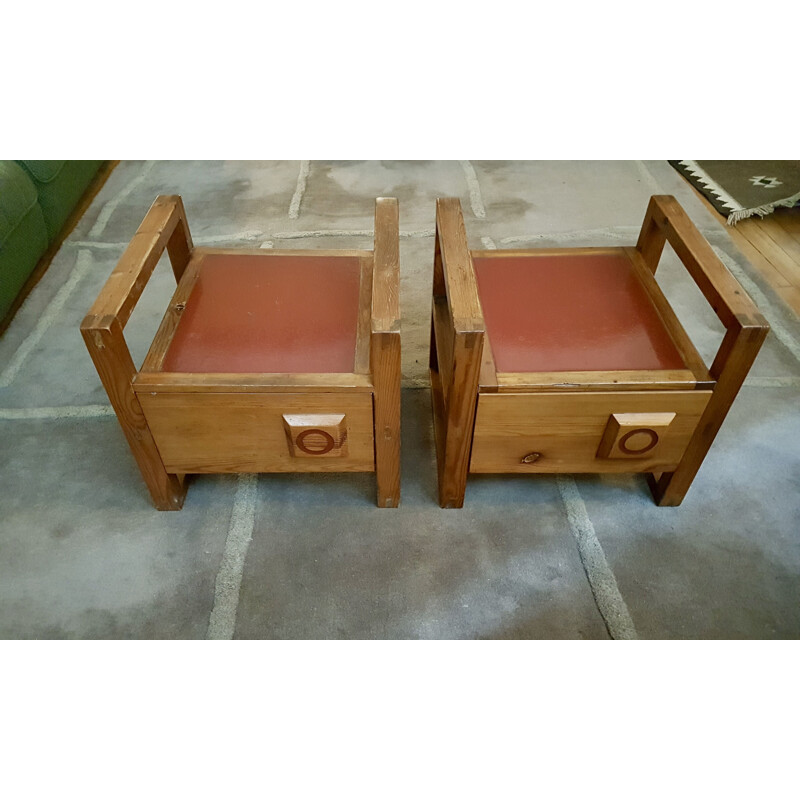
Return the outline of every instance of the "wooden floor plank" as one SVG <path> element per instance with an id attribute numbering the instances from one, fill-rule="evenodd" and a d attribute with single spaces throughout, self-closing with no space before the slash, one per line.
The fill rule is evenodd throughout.
<path id="1" fill-rule="evenodd" d="M 777 293 L 786 304 L 800 317 L 800 288 L 793 286 L 791 287 L 781 287 L 776 289 Z"/>
<path id="2" fill-rule="evenodd" d="M 716 210 L 702 193 L 692 186 L 692 190 L 728 234 L 733 242 L 743 255 L 772 287 L 778 296 L 796 315 L 800 316 L 800 207 L 777 209 L 774 213 L 763 219 L 756 216 L 741 221 L 734 226 L 728 226 L 725 217 Z"/>

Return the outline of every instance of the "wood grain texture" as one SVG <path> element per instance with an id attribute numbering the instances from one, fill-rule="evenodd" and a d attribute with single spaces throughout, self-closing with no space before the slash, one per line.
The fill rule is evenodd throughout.
<path id="1" fill-rule="evenodd" d="M 187 393 L 244 392 L 248 393 L 263 392 L 346 392 L 373 393 L 372 376 L 353 373 L 195 373 L 139 372 L 134 381 L 134 390 L 141 393 L 153 391 Z"/>
<path id="2" fill-rule="evenodd" d="M 182 507 L 186 492 L 186 487 L 182 475 L 170 474 L 178 471 L 165 468 L 138 399 L 132 388 L 132 382 L 136 370 L 123 336 L 122 326 L 115 316 L 96 318 L 88 315 L 80 328 L 88 350 L 152 498 L 154 505 L 160 510 L 177 510 Z"/>
<path id="3" fill-rule="evenodd" d="M 370 358 L 372 311 L 372 290 L 374 267 L 372 256 L 360 258 L 361 268 L 358 307 L 358 319 L 354 365 L 354 373 L 367 375 L 370 371 Z"/>
<path id="4" fill-rule="evenodd" d="M 651 197 L 647 214 L 666 238 L 723 324 L 727 327 L 737 322 L 742 325 L 766 325 L 766 322 L 753 302 L 715 254 L 711 247 L 673 196 L 663 195 Z M 648 263 L 646 241 L 643 245 L 641 241 L 637 246 L 644 260 Z"/>
<path id="5" fill-rule="evenodd" d="M 676 415 L 672 412 L 666 413 L 649 413 L 613 413 L 608 422 L 596 455 L 597 459 L 612 458 L 637 459 L 642 457 L 644 448 L 649 450 L 659 446 Z M 631 439 L 638 440 L 628 444 Z"/>
<path id="6" fill-rule="evenodd" d="M 374 266 L 371 303 L 372 309 L 370 364 L 374 389 L 374 424 L 375 464 L 378 506 L 384 508 L 398 507 L 400 500 L 401 391 L 401 348 L 399 294 L 399 208 L 396 198 L 377 198 L 375 210 Z"/>
<path id="7" fill-rule="evenodd" d="M 162 370 L 165 357 L 192 291 L 198 279 L 200 270 L 202 265 L 203 255 L 195 253 L 186 267 L 171 299 L 151 345 L 141 367 L 142 372 L 156 372 Z"/>
<path id="8" fill-rule="evenodd" d="M 692 371 L 699 388 L 712 388 L 713 380 L 705 363 L 680 322 L 671 306 L 640 253 L 636 248 L 622 248 L 633 264 L 637 276 L 648 293 L 665 328 L 687 366 Z"/>
<path id="9" fill-rule="evenodd" d="M 709 371 L 711 378 L 716 381 L 713 394 L 679 464 L 673 469 L 654 469 L 649 480 L 656 502 L 663 506 L 675 506 L 681 503 L 718 432 L 768 333 L 769 326 L 749 296 L 719 259 L 673 196 L 652 196 L 637 247 L 646 263 L 653 248 L 648 243 L 648 235 L 666 238 L 725 327 L 726 333 Z"/>
<path id="10" fill-rule="evenodd" d="M 658 479 L 651 475 L 650 485 L 657 503 L 662 506 L 675 506 L 680 505 L 712 444 L 768 333 L 768 325 L 732 326 L 723 340 L 719 355 L 712 366 L 712 373 L 717 380 L 717 385 L 680 463 L 672 472 L 666 468 Z"/>
<path id="11" fill-rule="evenodd" d="M 482 367 L 485 336 L 485 325 L 479 300 L 477 282 L 467 241 L 460 201 L 455 198 L 437 198 L 431 337 L 431 381 L 438 477 L 439 503 L 442 508 L 462 508 L 464 500 L 478 389 L 479 375 Z"/>
<path id="12" fill-rule="evenodd" d="M 346 416 L 342 414 L 304 414 L 282 414 L 284 428 L 291 455 L 295 458 L 339 458 L 348 455 L 348 433 Z"/>
<path id="13" fill-rule="evenodd" d="M 709 391 L 670 391 L 666 392 L 605 392 L 574 394 L 481 394 L 478 400 L 470 468 L 472 472 L 540 473 L 596 473 L 649 472 L 674 468 L 678 463 L 711 396 Z M 655 450 L 641 459 L 610 460 L 596 457 L 611 415 L 616 414 L 655 414 L 676 414 L 663 439 Z M 522 458 L 533 451 L 542 454 L 534 463 L 523 463 Z"/>
<path id="14" fill-rule="evenodd" d="M 400 500 L 401 395 L 401 344 L 399 331 L 379 331 L 372 334 L 371 358 L 374 392 L 375 465 L 377 488 L 377 505 L 383 508 L 398 507 Z"/>
<path id="15" fill-rule="evenodd" d="M 475 275 L 469 250 L 460 201 L 456 198 L 438 198 L 436 209 L 436 238 L 441 258 L 448 302 L 452 319 L 457 331 L 466 332 L 484 332 L 485 328 Z"/>
<path id="16" fill-rule="evenodd" d="M 127 322 L 165 248 L 172 242 L 170 256 L 174 256 L 173 269 L 179 281 L 191 255 L 191 242 L 181 199 L 177 196 L 158 196 L 152 205 L 89 312 L 89 316 L 96 318 L 116 317 L 123 328 Z M 172 239 L 177 230 L 177 238 Z"/>
<path id="17" fill-rule="evenodd" d="M 443 407 L 444 413 L 443 440 L 437 442 L 439 490 L 439 503 L 442 508 L 459 508 L 463 506 L 475 418 L 479 375 L 481 366 L 484 335 L 483 331 L 457 331 L 454 336 L 452 375 L 446 403 Z"/>
<path id="18" fill-rule="evenodd" d="M 517 392 L 526 390 L 541 392 L 561 392 L 570 391 L 579 392 L 629 389 L 639 391 L 661 391 L 667 389 L 690 389 L 699 388 L 695 374 L 688 370 L 615 370 L 611 371 L 594 371 L 519 373 L 497 373 L 497 392 Z"/>
<path id="19" fill-rule="evenodd" d="M 275 394 L 220 393 L 210 394 L 156 393 L 138 394 L 148 424 L 158 444 L 158 449 L 168 470 L 187 473 L 272 472 L 370 472 L 374 470 L 372 401 L 369 395 L 333 393 Z M 304 415 L 308 414 L 345 415 L 347 427 L 348 454 L 339 458 L 293 458 L 284 430 L 284 415 Z"/>
<path id="20" fill-rule="evenodd" d="M 399 286 L 399 207 L 396 198 L 377 198 L 375 206 L 374 263 L 372 294 L 372 331 L 400 331 Z"/>
<path id="21" fill-rule="evenodd" d="M 774 247 L 772 237 L 759 236 L 767 224 L 777 224 L 800 245 L 800 207 L 788 208 L 780 208 L 764 219 L 750 218 L 732 226 L 727 225 L 725 217 L 721 215 L 695 186 L 687 182 L 694 194 L 726 233 L 744 257 L 768 283 L 782 301 L 800 317 L 800 260 L 793 258 L 781 247 Z M 741 224 L 745 222 L 749 224 L 743 228 Z"/>

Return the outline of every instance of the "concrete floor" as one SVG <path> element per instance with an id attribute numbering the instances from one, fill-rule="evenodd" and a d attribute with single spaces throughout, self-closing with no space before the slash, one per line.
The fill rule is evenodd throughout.
<path id="1" fill-rule="evenodd" d="M 797 638 L 800 634 L 800 324 L 757 277 L 682 179 L 666 162 L 311 162 L 307 175 L 299 162 L 121 162 L 0 341 L 0 636 L 6 638 L 537 638 Z M 673 193 L 758 304 L 774 329 L 682 507 L 659 510 L 640 476 L 472 477 L 464 510 L 439 510 L 435 500 L 435 466 L 426 372 L 435 197 L 461 196 L 471 247 L 634 243 L 650 194 Z M 79 323 L 147 209 L 157 193 L 182 194 L 195 242 L 280 247 L 371 247 L 373 198 L 382 194 L 399 197 L 401 216 L 401 302 L 403 317 L 403 500 L 399 510 L 375 509 L 372 475 L 203 476 L 193 479 L 183 511 L 155 512 L 79 335 Z M 712 359 L 722 328 L 673 255 L 668 254 L 658 274 L 663 287 L 704 358 Z M 173 289 L 167 263 L 160 264 L 126 330 L 135 358 L 142 359 Z"/>

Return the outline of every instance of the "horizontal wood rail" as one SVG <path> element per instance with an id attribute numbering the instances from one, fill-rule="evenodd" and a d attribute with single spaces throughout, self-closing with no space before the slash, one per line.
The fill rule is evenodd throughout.
<path id="1" fill-rule="evenodd" d="M 154 202 L 81 325 L 81 333 L 134 456 L 140 468 L 156 507 L 161 510 L 176 510 L 182 507 L 186 491 L 184 476 L 167 473 L 133 386 L 137 371 L 122 332 L 164 250 L 168 252 L 175 276 L 179 281 L 191 257 L 193 246 L 182 201 L 179 196 L 159 196 Z"/>
<path id="2" fill-rule="evenodd" d="M 709 244 L 673 196 L 661 195 L 651 197 L 636 247 L 647 267 L 655 274 L 666 241 L 670 244 L 727 330 L 709 371 L 717 383 L 709 402 L 680 464 L 674 472 L 651 476 L 651 488 L 659 505 L 672 506 L 680 504 L 721 426 L 769 331 L 769 325 L 745 291 L 716 255 Z"/>

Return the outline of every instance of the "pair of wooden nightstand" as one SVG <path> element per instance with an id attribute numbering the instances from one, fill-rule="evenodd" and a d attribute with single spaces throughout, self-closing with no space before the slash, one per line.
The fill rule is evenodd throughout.
<path id="1" fill-rule="evenodd" d="M 462 507 L 468 473 L 647 472 L 656 501 L 663 506 L 681 503 L 768 332 L 767 323 L 673 197 L 652 197 L 637 244 L 632 247 L 470 251 L 458 199 L 437 200 L 430 368 L 441 507 Z M 81 326 L 83 336 L 157 509 L 181 508 L 188 474 L 226 472 L 376 472 L 378 506 L 397 507 L 400 496 L 400 386 L 399 213 L 395 198 L 376 200 L 374 250 L 298 251 L 194 248 L 180 196 L 157 198 Z M 671 244 L 727 330 L 716 357 L 708 369 L 653 278 L 665 241 Z M 179 284 L 141 368 L 135 368 L 122 330 L 165 248 Z"/>

